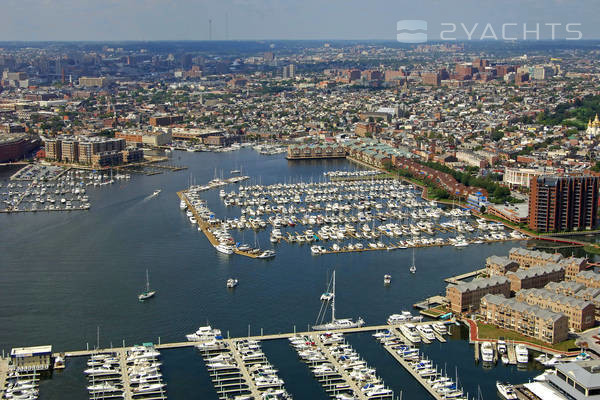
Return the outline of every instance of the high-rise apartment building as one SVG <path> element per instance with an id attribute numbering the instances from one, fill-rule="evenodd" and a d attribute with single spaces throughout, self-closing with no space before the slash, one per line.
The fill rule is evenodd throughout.
<path id="1" fill-rule="evenodd" d="M 296 73 L 296 67 L 294 64 L 290 64 L 290 65 L 283 67 L 283 78 L 286 79 L 290 79 L 295 77 Z"/>
<path id="2" fill-rule="evenodd" d="M 568 231 L 594 228 L 597 224 L 599 178 L 592 176 L 568 176 L 562 177 L 550 176 L 532 177 L 530 185 L 529 212 L 529 228 L 535 231 L 541 232 Z"/>

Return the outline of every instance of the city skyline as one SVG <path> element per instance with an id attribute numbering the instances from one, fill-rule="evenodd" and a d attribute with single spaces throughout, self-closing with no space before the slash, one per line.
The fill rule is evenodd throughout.
<path id="1" fill-rule="evenodd" d="M 0 37 L 6 41 L 103 41 L 126 40 L 141 41 L 168 40 L 317 40 L 396 40 L 397 24 L 399 20 L 424 20 L 429 24 L 429 40 L 439 39 L 441 31 L 449 29 L 447 24 L 456 24 L 455 36 L 458 40 L 502 37 L 503 26 L 508 25 L 512 32 L 505 37 L 523 39 L 523 30 L 528 30 L 527 39 L 536 39 L 535 24 L 540 24 L 539 39 L 550 39 L 554 28 L 557 39 L 566 37 L 565 24 L 577 24 L 576 29 L 582 33 L 581 39 L 600 39 L 600 29 L 595 22 L 595 15 L 600 14 L 600 3 L 589 0 L 579 1 L 558 0 L 548 1 L 530 0 L 523 2 L 508 0 L 500 8 L 491 2 L 462 1 L 458 4 L 432 0 L 416 3 L 405 1 L 382 0 L 366 4 L 356 1 L 331 0 L 325 4 L 314 0 L 304 2 L 276 0 L 175 1 L 141 0 L 106 1 L 92 0 L 84 3 L 72 0 L 32 0 L 22 1 L 8 0 L 4 5 L 0 21 Z"/>

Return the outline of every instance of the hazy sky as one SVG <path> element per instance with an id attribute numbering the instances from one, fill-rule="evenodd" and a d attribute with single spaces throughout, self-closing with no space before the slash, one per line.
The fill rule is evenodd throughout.
<path id="1" fill-rule="evenodd" d="M 429 38 L 437 39 L 441 30 L 453 29 L 451 25 L 440 26 L 444 23 L 455 24 L 457 30 L 446 37 L 466 38 L 465 31 L 472 33 L 472 38 L 502 36 L 502 24 L 518 24 L 505 26 L 505 37 L 522 39 L 524 22 L 529 30 L 534 30 L 536 22 L 540 24 L 540 38 L 549 38 L 553 29 L 545 23 L 561 23 L 553 28 L 557 37 L 577 37 L 577 34 L 568 34 L 565 29 L 566 23 L 580 23 L 580 27 L 573 24 L 569 29 L 581 31 L 584 39 L 600 38 L 600 0 L 321 0 L 51 0 L 2 0 L 0 11 L 0 41 L 15 40 L 207 40 L 209 35 L 208 20 L 212 19 L 212 39 L 219 39 L 395 39 L 397 20 L 424 20 L 428 22 Z M 536 37 L 536 33 L 528 33 L 528 38 Z"/>

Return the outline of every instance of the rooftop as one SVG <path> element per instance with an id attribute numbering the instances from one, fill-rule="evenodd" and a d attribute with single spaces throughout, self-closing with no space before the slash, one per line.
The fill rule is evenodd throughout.
<path id="1" fill-rule="evenodd" d="M 35 355 L 50 354 L 52 353 L 52 345 L 45 345 L 43 346 L 26 347 L 12 348 L 11 351 L 11 357 L 30 357 Z"/>
<path id="2" fill-rule="evenodd" d="M 534 305 L 530 305 L 526 303 L 517 301 L 513 298 L 507 298 L 499 295 L 487 294 L 481 299 L 488 303 L 508 307 L 515 311 L 524 312 L 534 315 L 542 319 L 556 321 L 561 318 L 567 318 L 562 314 L 553 312 Z"/>

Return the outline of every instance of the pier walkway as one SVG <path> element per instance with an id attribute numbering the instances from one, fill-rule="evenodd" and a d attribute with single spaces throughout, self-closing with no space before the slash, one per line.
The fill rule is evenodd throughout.
<path id="1" fill-rule="evenodd" d="M 389 345 L 384 345 L 384 349 L 402 365 L 406 370 L 410 374 L 437 400 L 443 400 L 444 398 L 432 388 L 428 381 L 419 375 L 414 369 L 410 367 L 409 363 L 405 360 Z M 395 329 L 394 330 L 390 330 L 392 333 L 406 344 L 412 345 L 412 343 L 406 339 L 403 335 L 400 334 L 399 330 Z"/>
<path id="2" fill-rule="evenodd" d="M 297 332 L 281 333 L 265 335 L 231 338 L 228 340 L 240 340 L 244 339 L 260 341 L 285 339 L 296 336 L 311 336 L 320 331 L 305 331 L 303 332 Z M 386 325 L 365 326 L 357 328 L 350 328 L 331 330 L 327 332 L 336 333 L 356 333 L 383 330 L 391 330 L 397 325 L 392 325 L 384 324 Z M 65 357 L 72 357 L 89 356 L 95 353 L 110 352 L 116 352 L 115 348 L 108 348 L 110 349 L 93 350 L 85 350 L 69 351 L 65 352 Z M 187 342 L 178 342 L 158 344 L 154 346 L 157 350 L 191 347 L 193 347 L 200 342 Z M 430 324 L 430 321 L 426 322 L 413 322 L 414 325 L 426 324 Z M 130 350 L 132 347 L 125 347 L 124 350 Z M 118 349 L 123 349 L 122 347 Z"/>
<path id="3" fill-rule="evenodd" d="M 486 272 L 486 268 L 482 268 L 484 269 L 481 269 L 469 272 L 459 275 L 447 278 L 444 281 L 448 283 L 452 283 L 456 284 L 460 282 L 459 281 L 470 278 L 475 277 Z"/>
<path id="4" fill-rule="evenodd" d="M 119 361 L 121 369 L 121 379 L 123 387 L 123 396 L 125 400 L 131 400 L 133 397 L 131 389 L 127 363 L 126 358 L 126 351 L 123 349 L 116 350 Z"/>
<path id="5" fill-rule="evenodd" d="M 219 227 L 220 224 L 216 224 L 212 225 L 208 224 L 197 212 L 194 206 L 192 205 L 184 194 L 184 191 L 180 191 L 176 193 L 180 199 L 185 202 L 187 207 L 192 213 L 197 221 L 197 223 L 201 230 L 205 235 L 211 244 L 211 245 L 215 246 L 219 245 L 219 242 L 213 233 L 208 229 L 211 227 Z M 257 258 L 259 254 L 255 254 L 250 252 L 242 251 L 234 247 L 233 248 L 234 253 L 240 255 L 245 256 L 251 258 Z"/>
<path id="6" fill-rule="evenodd" d="M 327 358 L 328 362 L 332 364 L 340 375 L 346 384 L 351 388 L 354 393 L 355 398 L 362 400 L 367 400 L 367 397 L 356 383 L 350 376 L 348 372 L 338 361 L 331 353 L 327 347 L 323 343 L 320 339 L 319 335 L 312 335 L 311 338 L 322 352 Z"/>
<path id="7" fill-rule="evenodd" d="M 258 389 L 248 370 L 246 363 L 243 360 L 237 348 L 237 343 L 238 339 L 227 339 L 226 342 L 231 353 L 235 360 L 241 374 L 244 380 L 245 380 L 252 395 L 256 399 L 261 399 L 262 393 Z"/>
<path id="8" fill-rule="evenodd" d="M 2 398 L 6 384 L 6 380 L 8 372 L 9 367 L 8 369 L 9 358 L 0 358 L 0 398 Z"/>

